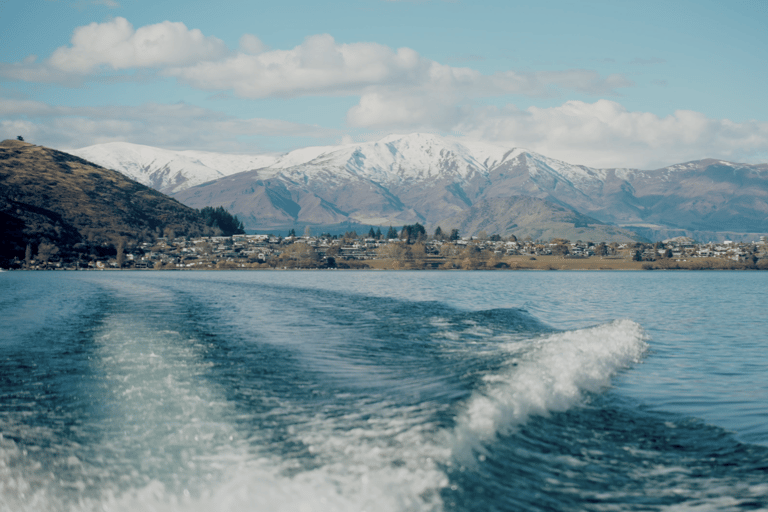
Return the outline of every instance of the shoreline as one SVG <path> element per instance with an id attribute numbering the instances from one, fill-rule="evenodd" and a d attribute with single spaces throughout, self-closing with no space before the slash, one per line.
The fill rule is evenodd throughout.
<path id="1" fill-rule="evenodd" d="M 720 258 L 700 258 L 680 260 L 668 259 L 661 259 L 653 261 L 637 261 L 627 258 L 606 258 L 597 256 L 577 258 L 547 255 L 534 257 L 515 255 L 492 260 L 471 260 L 455 258 L 445 258 L 426 260 L 398 260 L 385 258 L 364 260 L 337 260 L 337 267 L 267 265 L 261 264 L 241 266 L 236 265 L 183 267 L 169 268 L 165 266 L 156 269 L 136 268 L 58 268 L 36 269 L 2 269 L 2 271 L 63 271 L 112 272 L 116 271 L 141 272 L 174 271 L 283 271 L 357 270 L 378 271 L 586 271 L 590 272 L 657 271 L 694 271 L 698 270 L 721 271 L 753 271 L 768 270 L 768 266 L 756 266 Z"/>

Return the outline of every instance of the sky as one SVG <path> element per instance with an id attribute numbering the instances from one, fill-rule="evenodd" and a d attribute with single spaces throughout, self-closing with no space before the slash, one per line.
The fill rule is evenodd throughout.
<path id="1" fill-rule="evenodd" d="M 524 148 L 572 163 L 600 167 L 652 168 L 705 158 L 752 163 L 768 163 L 768 0 L 691 1 L 551 0 L 532 1 L 496 0 L 285 0 L 271 2 L 247 0 L 0 0 L 0 140 L 21 135 L 28 142 L 66 150 L 107 142 L 122 141 L 180 150 L 190 149 L 245 154 L 284 152 L 301 147 L 377 140 L 389 134 L 421 132 Z"/>

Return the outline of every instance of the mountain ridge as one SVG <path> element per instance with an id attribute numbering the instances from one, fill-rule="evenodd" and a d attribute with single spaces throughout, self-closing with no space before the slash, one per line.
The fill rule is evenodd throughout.
<path id="1" fill-rule="evenodd" d="M 264 165 L 247 171 L 226 163 L 223 156 L 217 165 L 211 153 L 210 167 L 225 168 L 226 176 L 193 187 L 191 178 L 176 186 L 173 196 L 192 207 L 223 206 L 243 220 L 248 230 L 279 229 L 304 225 L 355 223 L 386 226 L 415 223 L 434 225 L 469 209 L 479 201 L 523 195 L 542 199 L 617 226 L 644 229 L 649 225 L 690 234 L 698 232 L 768 232 L 768 164 L 750 165 L 711 159 L 688 162 L 653 170 L 625 168 L 598 169 L 564 162 L 515 146 L 484 142 L 470 142 L 419 133 L 407 135 L 391 135 L 372 142 L 303 148 L 280 155 L 270 155 L 243 165 Z"/>

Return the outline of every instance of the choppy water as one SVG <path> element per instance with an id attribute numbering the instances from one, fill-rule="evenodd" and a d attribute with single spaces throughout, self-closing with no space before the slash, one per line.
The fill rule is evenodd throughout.
<path id="1" fill-rule="evenodd" d="M 768 328 L 765 273 L 411 272 L 327 272 L 133 272 L 3 273 L 0 277 L 0 511 L 59 511 L 275 511 L 742 510 L 768 509 Z"/>

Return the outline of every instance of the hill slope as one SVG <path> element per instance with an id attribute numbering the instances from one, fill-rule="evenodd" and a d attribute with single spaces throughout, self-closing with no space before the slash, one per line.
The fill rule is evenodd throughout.
<path id="1" fill-rule="evenodd" d="M 454 228 L 465 234 L 476 234 L 483 231 L 489 234 L 498 234 L 505 236 L 512 234 L 519 238 L 549 240 L 553 238 L 562 238 L 574 241 L 617 242 L 646 241 L 634 232 L 603 223 L 597 220 L 546 200 L 525 196 L 514 196 L 507 198 L 484 199 L 478 202 L 469 209 L 444 221 L 445 225 Z"/>
<path id="2" fill-rule="evenodd" d="M 27 243 L 36 246 L 43 241 L 54 244 L 64 251 L 78 250 L 78 244 L 105 245 L 112 244 L 124 237 L 134 240 L 153 237 L 164 232 L 187 233 L 200 233 L 208 231 L 197 211 L 148 187 L 135 182 L 115 171 L 105 169 L 70 154 L 18 141 L 7 140 L 0 143 L 0 218 L 3 224 L 2 258 L 6 260 L 16 257 L 23 258 Z"/>

